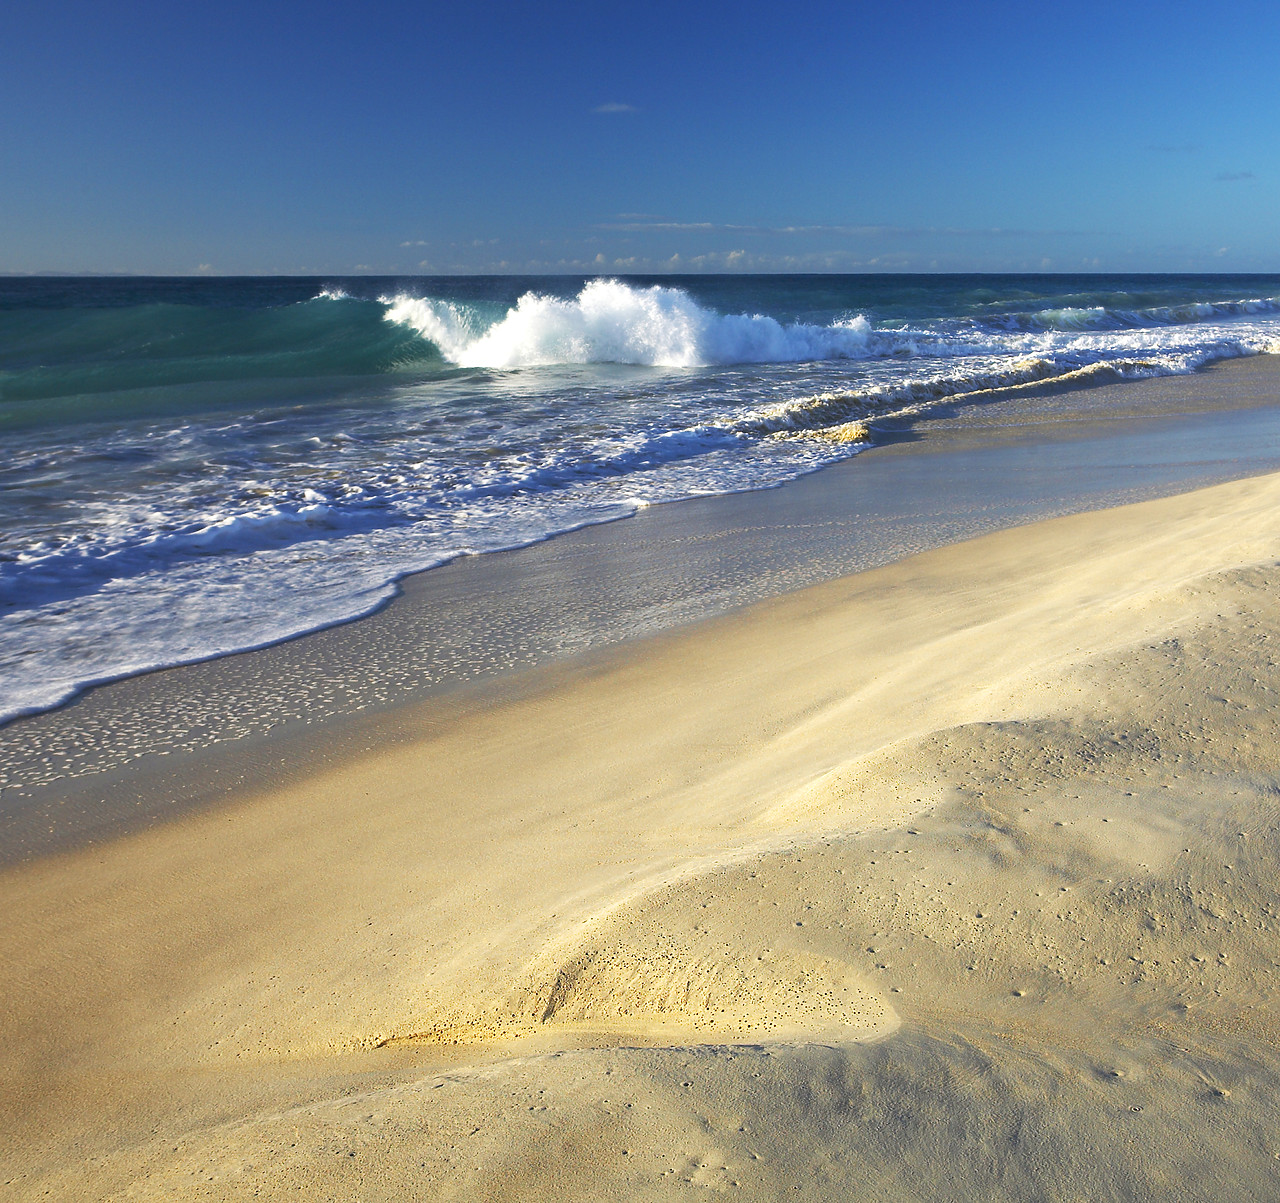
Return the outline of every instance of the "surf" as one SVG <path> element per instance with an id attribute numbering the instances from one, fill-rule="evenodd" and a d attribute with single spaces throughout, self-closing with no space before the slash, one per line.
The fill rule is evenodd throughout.
<path id="1" fill-rule="evenodd" d="M 609 363 L 684 368 L 745 363 L 790 363 L 832 359 L 858 359 L 885 352 L 882 339 L 873 332 L 867 318 L 860 314 L 825 325 L 782 322 L 766 314 L 722 314 L 701 305 L 683 289 L 660 285 L 641 287 L 602 277 L 588 281 L 576 296 L 566 298 L 530 291 L 492 325 L 481 324 L 475 312 L 453 302 L 400 294 L 385 299 L 387 322 L 413 330 L 433 343 L 447 360 L 460 366 L 508 369 L 567 364 Z"/>

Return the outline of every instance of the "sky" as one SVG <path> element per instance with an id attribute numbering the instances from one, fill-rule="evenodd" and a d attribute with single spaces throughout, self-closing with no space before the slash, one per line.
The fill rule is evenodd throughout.
<path id="1" fill-rule="evenodd" d="M 1280 271 L 1280 3 L 1122 0 L 1047 5 L 976 0 L 772 4 L 691 0 L 636 3 L 270 0 L 7 0 L 0 13 L 0 271 L 265 274 L 623 273 L 725 271 Z"/>

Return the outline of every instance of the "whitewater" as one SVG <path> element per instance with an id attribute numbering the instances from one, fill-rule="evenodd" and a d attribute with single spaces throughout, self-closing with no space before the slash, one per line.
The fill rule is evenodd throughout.
<path id="1" fill-rule="evenodd" d="M 514 547 L 683 498 L 774 486 L 874 446 L 878 427 L 928 422 L 935 412 L 979 409 L 992 392 L 1056 381 L 1103 381 L 1188 373 L 1218 359 L 1280 351 L 1280 279 L 1263 277 L 729 277 L 666 279 L 0 280 L 0 490 L 0 720 L 58 705 L 92 682 L 254 647 L 367 613 L 391 596 L 400 577 L 467 555 Z"/>

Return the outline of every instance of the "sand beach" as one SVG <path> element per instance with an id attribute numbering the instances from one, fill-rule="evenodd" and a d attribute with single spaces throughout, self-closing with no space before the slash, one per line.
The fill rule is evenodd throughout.
<path id="1" fill-rule="evenodd" d="M 933 427 L 777 490 L 657 507 L 629 521 L 426 573 L 379 615 L 257 652 L 127 680 L 6 728 L 5 866 L 0 873 L 0 1198 L 23 1199 L 698 1199 L 1270 1199 L 1280 1195 L 1280 1053 L 1277 1049 L 1280 693 L 1280 367 L 1261 356 L 1181 378 L 1114 386 L 1105 440 L 1069 397 L 1033 430 L 1016 395 L 988 406 L 989 429 Z"/>

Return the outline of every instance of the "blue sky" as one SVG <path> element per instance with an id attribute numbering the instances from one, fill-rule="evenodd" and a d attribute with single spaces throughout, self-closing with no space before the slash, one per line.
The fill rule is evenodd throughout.
<path id="1" fill-rule="evenodd" d="M 0 271 L 319 273 L 724 271 L 1280 271 L 1280 3 L 922 3 L 473 3 L 218 3 L 8 0 L 0 20 Z"/>

